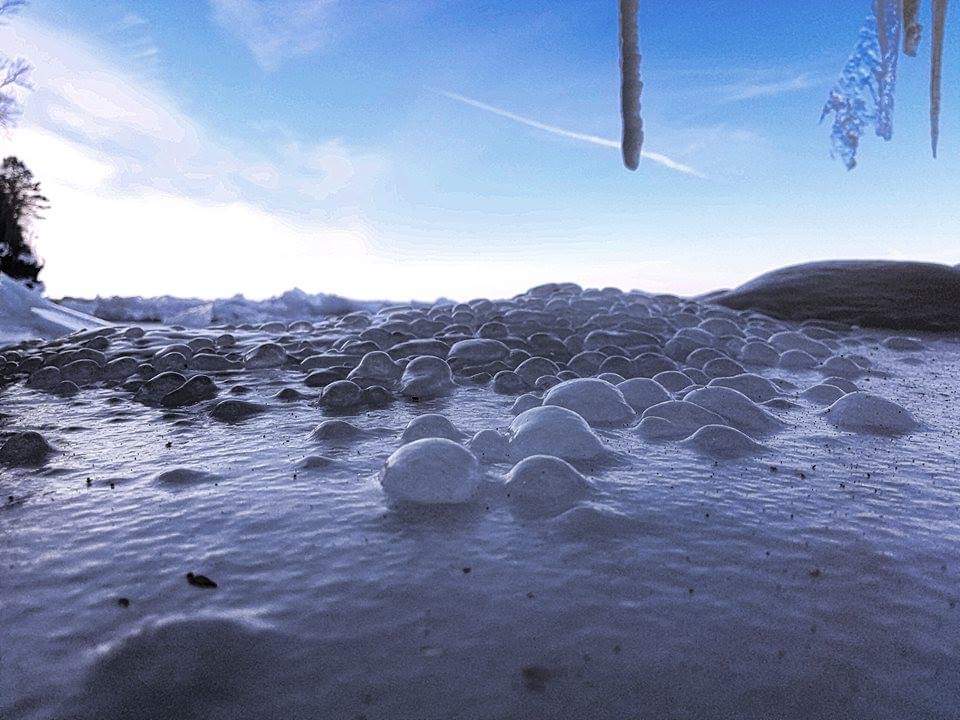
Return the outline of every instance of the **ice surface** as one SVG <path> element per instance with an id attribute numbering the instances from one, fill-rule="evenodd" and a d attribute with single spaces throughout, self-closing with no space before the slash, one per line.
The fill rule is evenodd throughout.
<path id="1" fill-rule="evenodd" d="M 28 339 L 51 339 L 80 330 L 101 327 L 107 324 L 102 320 L 68 308 L 60 307 L 44 298 L 38 293 L 13 280 L 0 272 L 0 347 Z"/>
<path id="2" fill-rule="evenodd" d="M 17 465 L 32 440 L 16 441 L 0 458 L 0 649 L 0 716 L 7 720 L 78 718 L 567 718 L 844 718 L 882 720 L 954 718 L 960 699 L 958 474 L 960 334 L 866 330 L 836 321 L 801 323 L 689 299 L 555 285 L 506 300 L 396 308 L 320 320 L 295 333 L 291 322 L 194 330 L 113 328 L 0 351 L 1 445 L 22 432 L 38 432 L 49 446 L 28 468 Z M 516 395 L 494 393 L 491 369 L 519 367 L 528 353 L 559 382 L 596 329 L 608 333 L 597 354 L 616 358 L 629 379 L 617 389 L 638 413 L 685 396 L 719 409 L 675 413 L 654 410 L 642 423 L 665 423 L 680 434 L 650 440 L 633 424 L 592 428 L 579 414 L 551 405 L 512 417 Z M 729 338 L 765 343 L 783 332 L 776 343 L 809 347 L 798 334 L 865 369 L 857 381 L 754 362 Z M 385 353 L 366 363 L 385 395 L 382 405 L 321 408 L 320 392 L 363 365 L 370 352 Z M 650 378 L 666 367 L 696 376 L 695 364 L 727 357 L 748 370 L 702 389 L 669 392 Z M 480 372 L 456 359 L 441 367 L 454 346 L 487 326 L 512 351 Z M 413 348 L 425 350 L 444 392 L 434 399 L 404 397 L 396 370 L 419 363 Z M 163 407 L 161 399 L 200 375 L 210 378 L 217 396 L 193 405 Z M 81 378 L 71 398 L 53 394 L 47 385 L 78 359 L 105 369 Z M 263 409 L 236 423 L 210 416 L 221 403 L 240 398 Z M 861 391 L 884 402 L 851 398 L 838 428 L 822 402 Z M 239 360 L 261 345 L 281 347 L 284 362 L 245 365 Z M 230 363 L 222 370 L 192 370 L 193 358 L 211 354 Z M 454 437 L 403 443 L 406 428 Z M 154 365 L 172 355 L 186 360 L 186 369 L 163 373 Z M 919 424 L 886 435 L 900 408 Z M 216 589 L 189 584 L 187 571 L 212 578 Z M 584 377 L 595 377 L 604 363 L 580 359 Z M 733 422 L 763 430 L 762 440 L 733 428 Z M 306 382 L 316 371 L 329 373 L 320 385 Z M 550 388 L 520 390 L 541 398 Z"/>

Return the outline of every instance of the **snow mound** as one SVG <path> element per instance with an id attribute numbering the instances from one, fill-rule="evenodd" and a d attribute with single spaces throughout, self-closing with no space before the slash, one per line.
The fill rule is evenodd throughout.
<path id="1" fill-rule="evenodd" d="M 233 717 L 239 720 L 287 715 L 291 700 L 275 690 L 275 684 L 284 680 L 294 669 L 284 662 L 283 639 L 279 634 L 226 618 L 178 619 L 142 628 L 109 649 L 92 668 L 73 707 L 62 715 L 87 720 L 106 718 L 178 718 L 182 720 Z"/>
<path id="2" fill-rule="evenodd" d="M 707 456 L 719 459 L 732 459 L 761 454 L 767 449 L 764 445 L 759 444 L 743 433 L 736 429 L 723 425 L 709 425 L 703 427 L 680 444 Z"/>
<path id="3" fill-rule="evenodd" d="M 54 339 L 81 330 L 103 327 L 109 324 L 100 319 L 56 304 L 0 272 L 0 347 L 31 339 Z"/>
<path id="4" fill-rule="evenodd" d="M 642 413 L 651 406 L 671 400 L 671 398 L 664 387 L 654 380 L 649 378 L 633 378 L 618 384 L 617 388 L 622 394 L 628 405 L 637 413 Z"/>
<path id="5" fill-rule="evenodd" d="M 908 410 L 896 403 L 876 395 L 864 392 L 856 392 L 845 395 L 824 411 L 828 421 L 840 429 L 853 432 L 889 435 L 904 434 L 916 429 L 920 426 Z"/>
<path id="6" fill-rule="evenodd" d="M 818 319 L 838 321 L 845 323 L 902 330 L 960 330 L 960 269 L 935 263 L 852 260 L 816 262 L 779 269 L 763 275 L 733 290 L 711 296 L 710 301 L 733 309 L 753 309 L 777 318 L 793 320 Z"/>
<path id="7" fill-rule="evenodd" d="M 565 511 L 585 495 L 588 489 L 587 481 L 575 468 L 563 460 L 552 456 L 534 455 L 522 460 L 513 467 L 507 475 L 505 488 L 510 501 L 517 504 L 525 511 L 537 513 L 553 513 Z"/>
<path id="8" fill-rule="evenodd" d="M 403 371 L 400 383 L 400 392 L 411 399 L 420 400 L 435 398 L 449 393 L 454 386 L 451 370 L 446 361 L 440 358 L 428 355 L 423 355 L 414 358 Z"/>
<path id="9" fill-rule="evenodd" d="M 708 425 L 721 425 L 725 422 L 720 415 L 695 403 L 682 400 L 659 403 L 649 408 L 643 413 L 642 420 L 638 428 L 643 436 L 652 439 L 682 439 L 688 437 L 701 428 Z"/>
<path id="10" fill-rule="evenodd" d="M 685 400 L 715 413 L 724 419 L 725 423 L 752 435 L 761 435 L 783 429 L 784 423 L 743 394 L 731 388 L 712 386 L 693 391 L 686 396 Z"/>
<path id="11" fill-rule="evenodd" d="M 404 444 L 427 438 L 444 438 L 455 441 L 461 440 L 465 434 L 457 429 L 449 419 L 442 415 L 432 413 L 419 416 L 410 421 L 402 434 L 400 442 Z"/>
<path id="12" fill-rule="evenodd" d="M 514 419 L 510 426 L 509 448 L 513 457 L 522 458 L 534 455 L 552 455 L 566 460 L 589 459 L 600 455 L 604 450 L 602 442 L 582 417 L 573 411 L 554 405 L 531 408 Z"/>
<path id="13" fill-rule="evenodd" d="M 53 449 L 39 432 L 32 431 L 22 431 L 14 434 L 7 438 L 0 446 L 0 463 L 15 466 L 36 466 L 42 464 Z"/>
<path id="14" fill-rule="evenodd" d="M 380 472 L 379 479 L 384 491 L 391 500 L 403 503 L 426 504 L 454 504 L 467 502 L 475 496 L 480 487 L 481 480 L 479 464 L 475 456 L 464 447 L 446 438 L 425 438 L 405 445 L 391 455 Z"/>
<path id="15" fill-rule="evenodd" d="M 620 390 L 614 385 L 596 378 L 582 378 L 563 382 L 550 389 L 543 398 L 543 406 L 559 406 L 575 412 L 592 425 L 622 425 L 631 422 L 635 418 L 635 413 Z"/>

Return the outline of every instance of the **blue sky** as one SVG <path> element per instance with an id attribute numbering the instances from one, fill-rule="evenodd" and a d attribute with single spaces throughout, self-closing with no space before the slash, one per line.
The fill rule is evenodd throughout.
<path id="1" fill-rule="evenodd" d="M 438 0 L 37 0 L 0 30 L 0 49 L 34 61 L 36 90 L 26 96 L 22 123 L 2 138 L 3 152 L 19 154 L 43 182 L 53 206 L 37 232 L 50 294 L 270 295 L 294 286 L 361 297 L 411 298 L 503 296 L 548 280 L 691 293 L 737 284 L 766 269 L 810 259 L 869 256 L 959 262 L 960 194 L 960 13 L 955 2 L 949 17 L 940 160 L 931 160 L 927 130 L 928 41 L 925 36 L 920 58 L 902 60 L 893 142 L 866 139 L 859 168 L 851 173 L 829 156 L 829 128 L 818 124 L 820 108 L 870 9 L 870 0 L 647 0 L 641 4 L 646 150 L 666 156 L 673 168 L 646 158 L 636 174 L 623 169 L 616 148 L 534 127 L 506 114 L 602 140 L 619 137 L 616 1 Z"/>

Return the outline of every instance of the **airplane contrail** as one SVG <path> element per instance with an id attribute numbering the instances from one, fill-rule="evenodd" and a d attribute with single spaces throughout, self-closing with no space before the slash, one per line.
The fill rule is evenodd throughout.
<path id="1" fill-rule="evenodd" d="M 600 146 L 619 150 L 622 144 L 618 141 L 594 135 L 576 132 L 548 124 L 505 110 L 457 93 L 446 91 L 437 91 L 442 95 L 448 98 L 537 129 L 559 136 Z M 669 169 L 702 179 L 706 179 L 705 175 L 696 169 L 672 159 L 660 153 L 643 150 L 641 156 Z"/>

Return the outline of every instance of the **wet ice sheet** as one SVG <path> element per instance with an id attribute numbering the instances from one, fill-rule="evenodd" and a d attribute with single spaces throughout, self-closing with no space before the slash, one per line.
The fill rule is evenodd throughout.
<path id="1" fill-rule="evenodd" d="M 63 718 L 66 706 L 78 717 L 122 716 L 121 705 L 145 696 L 134 678 L 151 676 L 178 717 L 498 718 L 503 717 L 771 717 L 952 718 L 960 696 L 958 594 L 960 540 L 956 409 L 960 350 L 955 337 L 930 336 L 921 352 L 903 353 L 880 346 L 881 333 L 852 331 L 848 336 L 880 372 L 856 380 L 860 387 L 901 403 L 926 425 L 924 430 L 898 438 L 839 432 L 797 393 L 823 380 L 818 371 L 759 370 L 764 376 L 792 380 L 794 409 L 772 411 L 790 427 L 764 441 L 770 453 L 737 461 L 712 461 L 677 444 L 644 441 L 632 427 L 597 430 L 614 456 L 576 465 L 591 483 L 590 496 L 559 517 L 519 514 L 499 487 L 510 464 L 491 465 L 483 496 L 465 507 L 414 511 L 390 507 L 373 475 L 398 444 L 401 431 L 414 416 L 438 411 L 467 433 L 509 425 L 514 397 L 467 385 L 440 399 L 340 414 L 370 434 L 341 444 L 310 439 L 310 432 L 327 414 L 312 397 L 286 404 L 271 398 L 284 385 L 309 393 L 298 367 L 214 374 L 222 398 L 237 383 L 251 388 L 242 398 L 267 404 L 270 410 L 239 424 L 216 423 L 201 406 L 171 411 L 133 403 L 127 391 L 96 386 L 65 400 L 16 384 L 2 392 L 5 429 L 37 429 L 59 450 L 42 469 L 2 469 L 2 541 L 0 716 L 15 718 Z M 216 475 L 194 483 L 163 484 L 155 476 L 180 466 Z M 213 591 L 185 582 L 186 571 L 205 573 L 219 584 Z M 235 331 L 241 343 L 267 339 L 270 333 Z M 332 460 L 304 470 L 299 461 L 318 454 Z M 193 664 L 210 669 L 219 682 L 187 671 Z"/>

